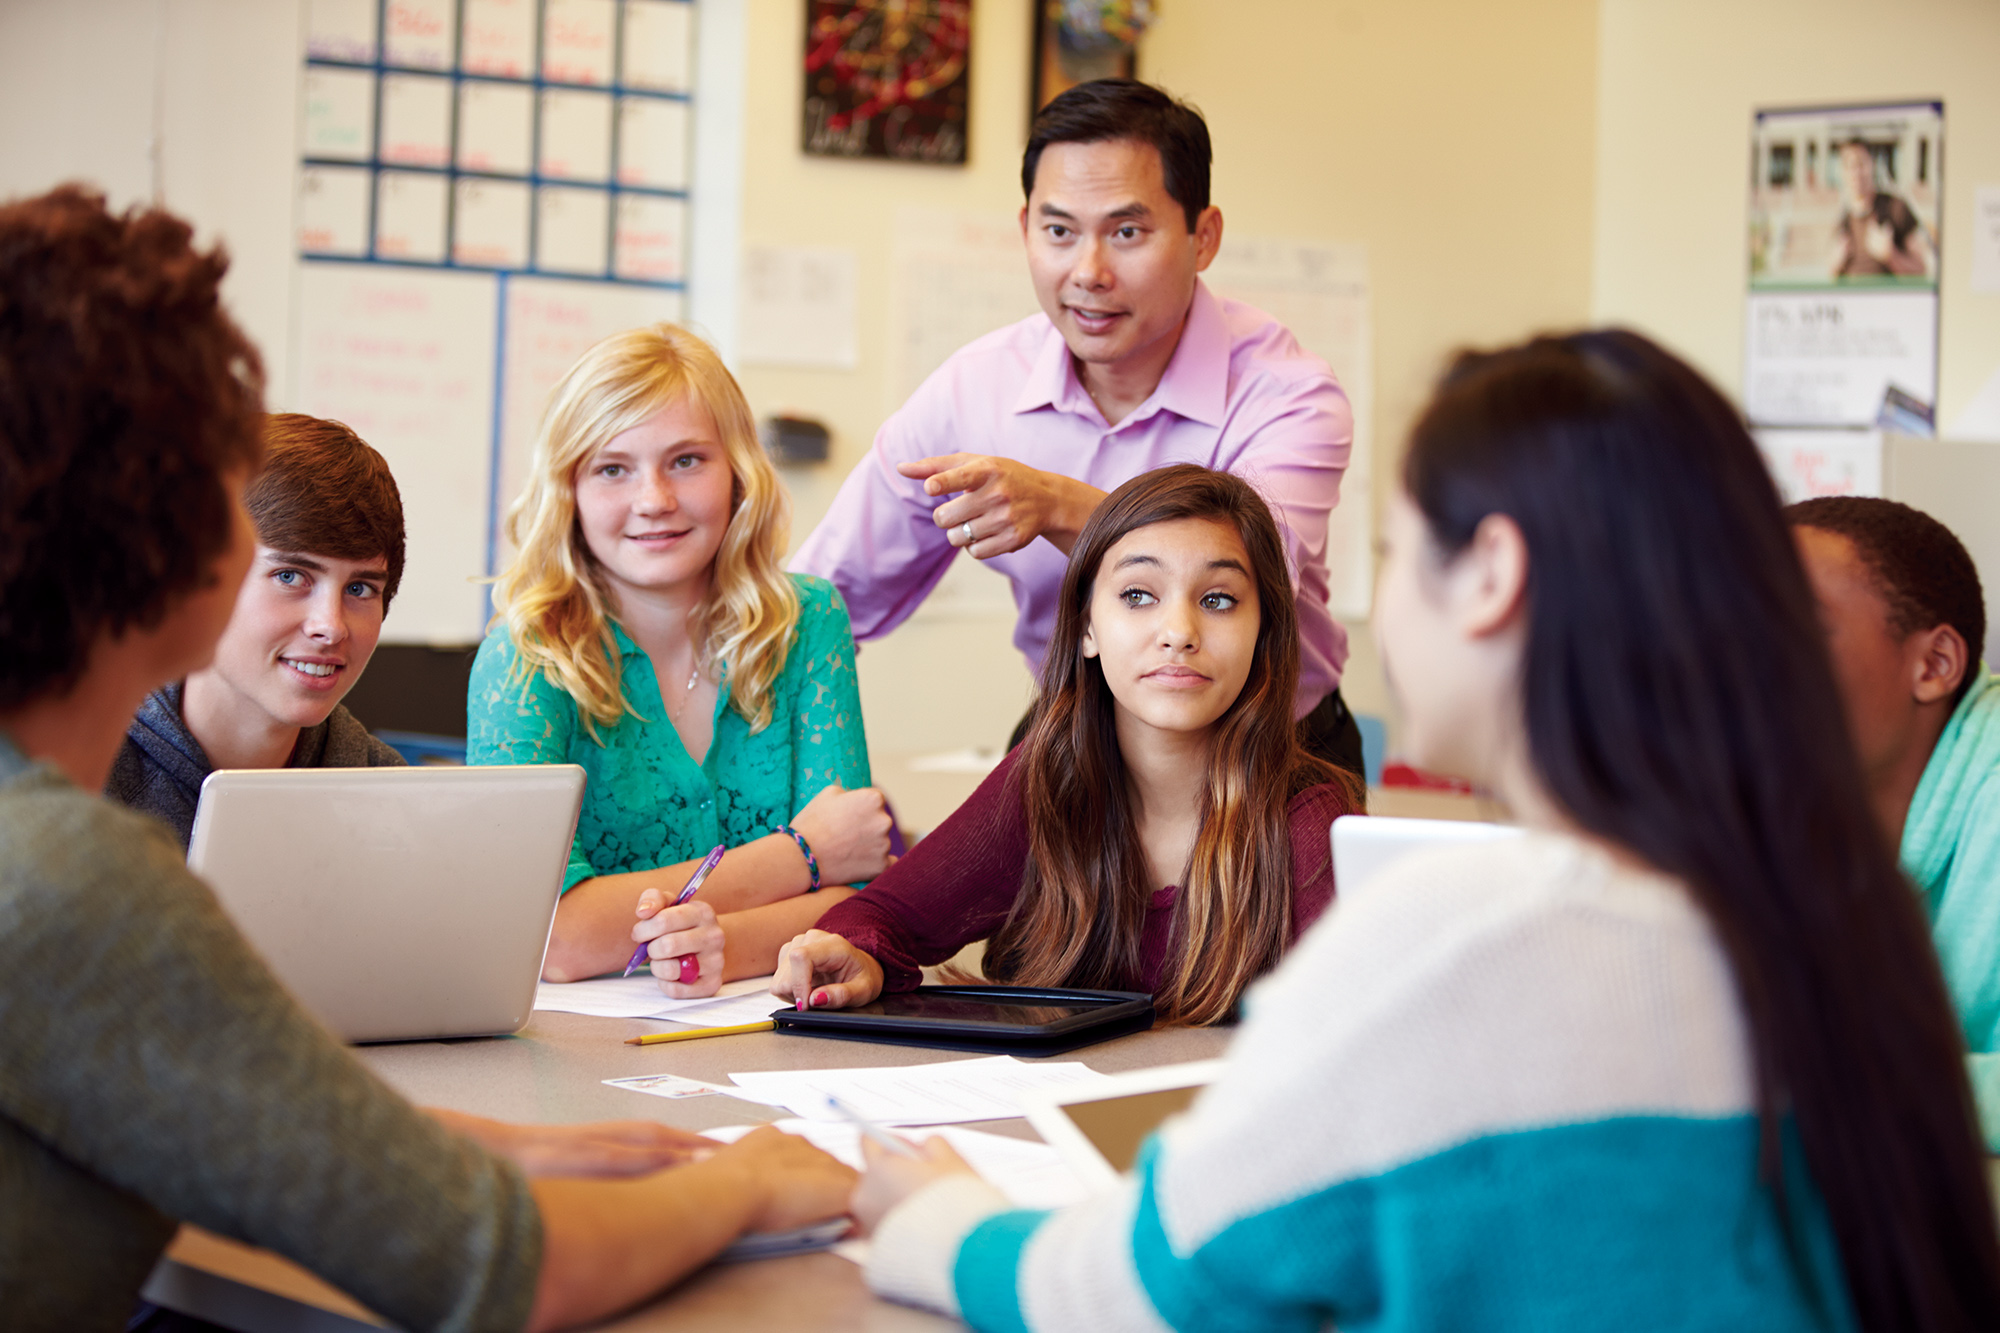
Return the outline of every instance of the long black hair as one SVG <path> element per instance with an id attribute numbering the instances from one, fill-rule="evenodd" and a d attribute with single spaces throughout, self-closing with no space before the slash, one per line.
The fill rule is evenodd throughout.
<path id="1" fill-rule="evenodd" d="M 1812 1179 L 1829 1212 L 1856 1314 L 1868 1331 L 2000 1329 L 2000 1246 L 1959 1033 L 1918 904 L 1873 820 L 1810 594 L 1770 480 L 1738 414 L 1696 371 L 1641 336 L 1616 330 L 1545 339 L 1459 360 L 1414 430 L 1402 480 L 1446 558 L 1464 549 L 1485 516 L 1504 513 L 1521 528 L 1529 552 L 1528 637 L 1520 685 L 1531 761 L 1544 786 L 1575 823 L 1685 882 L 1729 956 L 1752 1042 L 1762 1175 L 1781 1208 L 1803 1195 L 1780 1175 L 1780 1124 L 1794 1122 Z"/>

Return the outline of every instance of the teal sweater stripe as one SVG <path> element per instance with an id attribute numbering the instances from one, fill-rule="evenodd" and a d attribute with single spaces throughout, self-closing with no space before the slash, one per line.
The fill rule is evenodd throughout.
<path id="1" fill-rule="evenodd" d="M 961 1246 L 954 1268 L 953 1285 L 964 1319 L 975 1328 L 993 1333 L 1029 1333 L 1016 1285 L 1024 1246 L 1048 1215 L 1046 1211 L 1019 1210 L 1000 1213 L 983 1221 Z"/>
<path id="2" fill-rule="evenodd" d="M 1787 1144 L 1786 1180 L 1801 1263 L 1791 1257 L 1770 1191 L 1757 1182 L 1757 1122 L 1748 1115 L 1721 1119 L 1631 1117 L 1485 1136 L 1364 1179 L 1346 1181 L 1236 1221 L 1183 1257 L 1170 1244 L 1160 1216 L 1157 1139 L 1144 1154 L 1133 1253 L 1145 1292 L 1167 1323 L 1180 1330 L 1310 1332 L 1335 1321 L 1344 1333 L 1383 1333 L 1477 1327 L 1482 1333 L 1535 1329 L 1623 1333 L 1633 1326 L 1847 1331 L 1855 1327 L 1828 1222 L 1793 1141 Z M 1038 1214 L 1011 1213 L 980 1226 L 959 1253 L 954 1282 L 966 1319 L 980 1329 L 1025 1331 L 1015 1279 Z"/>

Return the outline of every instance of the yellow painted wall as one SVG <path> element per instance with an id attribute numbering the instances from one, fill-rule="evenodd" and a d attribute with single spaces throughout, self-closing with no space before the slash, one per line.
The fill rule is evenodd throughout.
<path id="1" fill-rule="evenodd" d="M 1754 108 L 1940 97 L 1945 101 L 1939 421 L 1948 426 L 1987 377 L 2000 370 L 2000 296 L 1969 290 L 1974 187 L 2000 184 L 2000 6 L 1989 0 L 1904 0 L 1889 6 L 1870 0 L 1602 0 L 1594 312 L 1600 320 L 1626 322 L 1664 340 L 1734 393 L 1742 382 L 1746 224 L 1751 116 Z"/>
<path id="2" fill-rule="evenodd" d="M 1374 287 L 1378 457 L 1387 461 L 1449 351 L 1583 322 L 1589 309 L 1597 45 L 1595 0 L 1552 0 L 1496 6 L 1471 0 L 1168 0 L 1143 49 L 1141 74 L 1200 105 L 1216 141 L 1215 196 L 1229 226 L 1257 235 L 1361 243 L 1369 249 Z M 891 407 L 886 349 L 891 225 L 897 206 L 1018 209 L 1018 156 L 1025 139 L 1030 15 L 1027 0 L 979 0 L 975 6 L 971 162 L 961 169 L 807 159 L 797 150 L 804 6 L 796 0 L 750 0 L 743 223 L 744 242 L 849 246 L 860 254 L 859 368 L 850 372 L 745 368 L 742 379 L 759 413 L 793 407 L 824 418 L 835 430 L 835 460 L 821 470 L 791 472 L 803 535 Z M 1026 677 L 1006 642 L 1007 620 L 914 622 L 862 652 L 861 678 L 873 749 L 882 753 L 1000 742 L 1025 701 Z M 1358 710 L 1384 712 L 1388 706 L 1366 627 L 1358 625 L 1346 693 Z M 1378 488 L 1393 473 L 1378 465 Z"/>

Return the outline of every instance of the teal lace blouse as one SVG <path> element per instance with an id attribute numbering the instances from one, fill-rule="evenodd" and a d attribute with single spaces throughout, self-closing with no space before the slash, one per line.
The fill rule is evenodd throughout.
<path id="1" fill-rule="evenodd" d="M 792 645 L 774 690 L 772 721 L 757 734 L 731 706 L 726 673 L 717 694 L 712 741 L 703 762 L 696 765 L 663 712 L 654 665 L 614 620 L 613 633 L 622 657 L 621 683 L 626 697 L 648 720 L 626 715 L 590 739 L 572 697 L 539 671 L 524 680 L 504 624 L 492 629 L 477 653 L 468 696 L 468 762 L 474 764 L 576 763 L 587 771 L 586 794 L 564 881 L 564 891 L 592 876 L 646 870 L 702 857 L 718 842 L 735 847 L 765 836 L 793 818 L 812 797 L 836 780 L 849 789 L 871 785 L 851 630 L 845 606 L 830 582 L 793 574 L 802 606 Z"/>

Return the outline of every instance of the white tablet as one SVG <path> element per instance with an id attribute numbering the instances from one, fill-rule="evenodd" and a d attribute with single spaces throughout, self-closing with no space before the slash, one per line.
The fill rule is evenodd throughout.
<path id="1" fill-rule="evenodd" d="M 1022 1098 L 1026 1118 L 1048 1144 L 1055 1147 L 1090 1192 L 1101 1192 L 1115 1187 L 1123 1174 L 1131 1169 L 1146 1138 L 1173 1115 L 1189 1107 L 1201 1090 L 1218 1077 L 1226 1061 L 1213 1059 L 1110 1075 L 1111 1083 L 1092 1083 L 1086 1091 L 1052 1090 Z"/>

